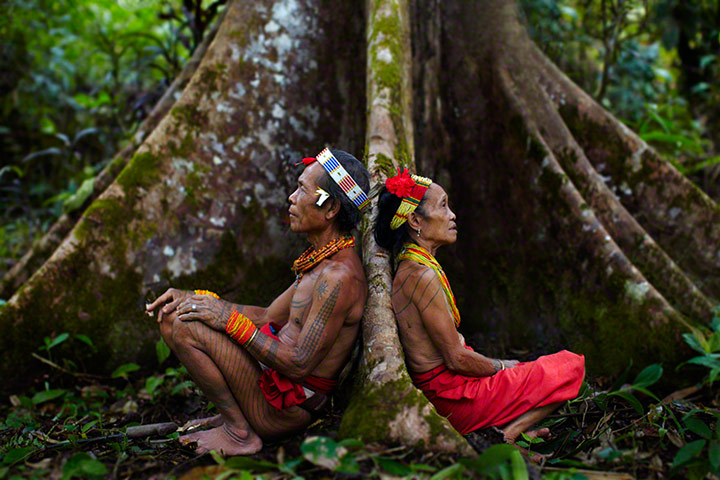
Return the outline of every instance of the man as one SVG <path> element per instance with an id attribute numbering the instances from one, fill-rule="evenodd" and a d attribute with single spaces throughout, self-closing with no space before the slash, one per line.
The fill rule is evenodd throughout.
<path id="1" fill-rule="evenodd" d="M 289 197 L 290 228 L 295 232 L 305 234 L 312 246 L 293 265 L 296 277 L 292 285 L 266 308 L 233 304 L 208 291 L 200 290 L 193 292 L 170 289 L 146 308 L 151 311 L 162 305 L 158 320 L 163 338 L 185 366 L 199 387 L 219 411 L 219 415 L 194 424 L 216 426 L 211 430 L 190 433 L 180 437 L 182 443 L 196 443 L 198 454 L 214 450 L 227 456 L 254 454 L 262 448 L 262 440 L 304 429 L 319 411 L 336 382 L 336 378 L 349 358 L 358 333 L 367 293 L 367 286 L 361 262 L 353 248 L 354 240 L 349 234 L 361 217 L 361 209 L 368 205 L 369 173 L 356 158 L 344 151 L 324 149 L 317 157 L 304 159 L 305 168 L 298 180 L 297 188 Z"/>

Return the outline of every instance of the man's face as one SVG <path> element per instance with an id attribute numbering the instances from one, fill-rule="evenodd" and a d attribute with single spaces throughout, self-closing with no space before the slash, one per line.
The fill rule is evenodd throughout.
<path id="1" fill-rule="evenodd" d="M 311 233 L 325 228 L 328 223 L 325 214 L 329 207 L 331 201 L 327 200 L 322 207 L 318 207 L 316 203 L 319 197 L 316 192 L 318 188 L 317 182 L 325 172 L 321 164 L 314 162 L 304 169 L 298 180 L 298 184 L 297 188 L 289 197 L 290 206 L 288 210 L 291 230 L 298 233 Z"/>

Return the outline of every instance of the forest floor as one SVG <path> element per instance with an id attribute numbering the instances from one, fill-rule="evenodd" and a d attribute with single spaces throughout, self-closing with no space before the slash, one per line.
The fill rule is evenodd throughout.
<path id="1" fill-rule="evenodd" d="M 602 378 L 588 378 L 578 397 L 542 422 L 551 429 L 552 437 L 538 443 L 522 440 L 523 446 L 548 457 L 538 465 L 518 461 L 517 450 L 503 443 L 500 430 L 490 429 L 468 435 L 467 440 L 482 454 L 477 458 L 460 458 L 456 455 L 423 453 L 403 446 L 366 445 L 354 439 L 340 441 L 336 437 L 342 413 L 342 399 L 331 405 L 326 415 L 311 425 L 305 433 L 266 443 L 259 455 L 226 459 L 211 454 L 199 455 L 176 441 L 178 433 L 129 439 L 128 427 L 171 422 L 181 427 L 186 421 L 216 413 L 189 380 L 183 368 L 174 365 L 158 375 L 128 368 L 116 370 L 114 379 L 52 370 L 31 396 L 15 395 L 0 407 L 0 478 L 185 478 L 300 478 L 540 478 L 555 479 L 608 478 L 702 478 L 720 468 L 720 411 L 716 392 L 695 385 L 661 399 L 648 389 L 663 375 L 659 365 L 650 366 L 629 382 L 625 377 L 608 386 Z M 528 352 L 515 352 L 514 358 L 528 359 Z"/>

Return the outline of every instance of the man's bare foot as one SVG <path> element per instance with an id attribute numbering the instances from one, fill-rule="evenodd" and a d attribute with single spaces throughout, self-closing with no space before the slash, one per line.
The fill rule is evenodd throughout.
<path id="1" fill-rule="evenodd" d="M 214 416 L 189 420 L 178 430 L 181 433 L 187 432 L 191 432 L 205 426 L 216 427 L 222 426 L 224 422 L 223 417 L 219 414 Z"/>
<path id="2" fill-rule="evenodd" d="M 250 455 L 259 452 L 263 445 L 262 441 L 256 433 L 250 430 L 234 430 L 225 423 L 223 425 L 210 430 L 202 431 L 181 436 L 178 440 L 181 444 L 186 445 L 193 443 L 197 443 L 196 450 L 197 454 L 203 454 L 214 450 L 224 456 Z"/>

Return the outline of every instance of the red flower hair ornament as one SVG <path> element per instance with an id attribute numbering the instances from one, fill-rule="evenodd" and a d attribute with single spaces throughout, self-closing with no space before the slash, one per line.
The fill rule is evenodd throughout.
<path id="1" fill-rule="evenodd" d="M 410 196 L 413 188 L 416 184 L 415 180 L 410 175 L 406 167 L 402 173 L 399 167 L 397 176 L 386 179 L 385 184 L 387 191 L 401 198 Z"/>

